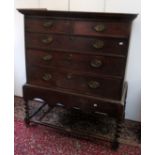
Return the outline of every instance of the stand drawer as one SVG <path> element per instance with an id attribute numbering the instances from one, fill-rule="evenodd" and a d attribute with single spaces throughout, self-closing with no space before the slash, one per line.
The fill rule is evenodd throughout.
<path id="1" fill-rule="evenodd" d="M 124 105 L 118 104 L 118 101 L 112 100 L 103 100 L 97 99 L 87 96 L 82 96 L 78 94 L 68 92 L 55 89 L 47 89 L 36 87 L 32 85 L 24 85 L 23 89 L 23 93 L 25 98 L 25 100 L 29 99 L 33 100 L 35 98 L 39 98 L 43 100 L 47 103 L 52 107 L 60 103 L 66 108 L 78 108 L 83 111 L 92 112 L 98 112 L 105 113 L 111 116 L 118 117 L 122 116 Z"/>

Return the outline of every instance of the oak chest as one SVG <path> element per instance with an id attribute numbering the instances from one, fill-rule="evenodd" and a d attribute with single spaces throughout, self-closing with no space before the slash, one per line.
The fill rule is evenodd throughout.
<path id="1" fill-rule="evenodd" d="M 58 102 L 63 104 L 67 108 L 78 108 L 83 111 L 89 112 L 98 112 L 105 113 L 115 118 L 120 121 L 124 118 L 126 90 L 127 92 L 127 85 L 124 81 L 125 71 L 128 52 L 130 34 L 132 21 L 137 16 L 133 14 L 96 13 L 68 12 L 18 9 L 20 12 L 24 14 L 25 24 L 25 46 L 26 68 L 26 73 L 27 79 L 26 83 L 23 87 L 23 93 L 26 104 L 31 99 L 38 97 L 42 99 L 51 106 L 54 106 Z M 28 111 L 25 119 L 29 123 Z M 116 142 L 117 135 L 115 139 Z"/>

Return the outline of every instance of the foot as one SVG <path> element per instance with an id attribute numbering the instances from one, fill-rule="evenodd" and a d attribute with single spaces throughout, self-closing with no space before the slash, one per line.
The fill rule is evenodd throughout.
<path id="1" fill-rule="evenodd" d="M 113 149 L 111 150 L 117 150 L 119 146 L 119 143 L 117 142 L 112 142 L 111 148 Z"/>
<path id="2" fill-rule="evenodd" d="M 26 118 L 24 119 L 26 127 L 29 127 L 30 126 L 30 122 L 29 119 Z"/>

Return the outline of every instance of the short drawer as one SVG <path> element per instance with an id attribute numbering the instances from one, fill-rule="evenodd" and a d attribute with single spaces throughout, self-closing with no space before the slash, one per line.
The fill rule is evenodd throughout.
<path id="1" fill-rule="evenodd" d="M 50 50 L 58 50 L 69 51 L 86 52 L 101 53 L 114 54 L 121 55 L 125 55 L 127 54 L 128 44 L 128 40 L 124 39 L 122 39 L 116 38 L 118 39 L 112 38 L 105 38 L 83 37 L 72 36 L 62 35 L 58 35 L 50 34 L 52 35 L 42 34 L 30 33 L 26 33 L 26 47 L 31 48 L 41 49 Z"/>
<path id="2" fill-rule="evenodd" d="M 88 95 L 93 95 L 93 96 L 109 98 L 116 99 L 120 99 L 122 87 L 122 80 L 120 79 L 109 78 L 101 77 L 97 77 L 93 75 L 86 74 L 82 74 L 79 72 L 72 72 L 65 70 L 52 69 L 42 68 L 28 67 L 28 74 L 27 72 L 28 77 L 27 79 L 29 84 L 31 84 L 45 87 L 50 88 L 59 88 L 66 89 L 71 91 L 80 93 Z"/>
<path id="3" fill-rule="evenodd" d="M 73 28 L 73 34 L 80 35 L 97 36 L 102 36 L 117 37 L 128 38 L 129 36 L 130 28 L 130 24 L 126 22 L 116 22 L 118 21 L 114 22 L 115 21 L 111 22 L 109 22 L 105 21 L 107 22 L 101 21 L 102 22 L 85 21 L 74 21 Z"/>
<path id="4" fill-rule="evenodd" d="M 63 20 L 63 19 L 61 20 L 49 18 L 26 18 L 25 23 L 25 31 L 31 32 L 35 32 L 50 33 L 69 33 L 71 30 L 71 21 L 69 20 Z"/>
<path id="5" fill-rule="evenodd" d="M 84 72 L 88 72 L 98 74 L 116 76 L 122 76 L 123 78 L 125 67 L 125 58 L 119 57 L 106 56 L 90 54 L 83 54 L 72 52 L 67 52 L 49 51 L 51 52 L 40 50 L 36 50 L 28 49 L 27 52 L 27 63 L 31 65 L 40 66 L 51 68 L 52 67 L 61 68 L 65 68 L 69 70 L 74 70 Z"/>

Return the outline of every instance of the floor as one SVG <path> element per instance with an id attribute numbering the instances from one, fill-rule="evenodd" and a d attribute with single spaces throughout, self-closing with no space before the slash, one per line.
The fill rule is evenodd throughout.
<path id="1" fill-rule="evenodd" d="M 49 122 L 59 126 L 61 126 L 72 129 L 82 132 L 86 132 L 92 134 L 101 136 L 110 142 L 111 141 L 114 134 L 114 130 L 115 122 L 113 119 L 105 117 L 102 117 L 99 122 L 103 122 L 101 124 L 97 124 L 92 118 L 91 121 L 86 119 L 85 120 L 79 119 L 82 115 L 80 112 L 80 114 L 73 112 L 73 113 L 72 117 L 70 112 L 68 115 L 68 111 L 61 107 L 56 107 L 51 110 L 51 112 L 42 120 L 45 122 Z M 125 121 L 122 126 L 122 130 L 121 135 L 119 139 L 119 142 L 123 144 L 127 144 L 133 146 L 140 147 L 140 122 L 137 122 L 129 120 L 125 120 Z M 15 120 L 18 121 L 23 121 L 24 119 L 24 114 L 25 110 L 24 109 L 24 103 L 23 99 L 19 97 L 15 97 Z M 30 112 L 32 112 L 31 109 L 34 109 L 34 107 L 38 106 L 39 103 L 33 101 L 29 103 L 31 108 L 30 108 Z M 38 119 L 42 113 L 41 113 L 33 119 Z M 72 118 L 74 120 L 68 120 L 68 116 Z M 47 107 L 45 107 L 44 112 L 46 108 Z M 76 121 L 76 123 L 72 123 Z"/>
<path id="2" fill-rule="evenodd" d="M 99 126 L 94 120 L 95 119 L 79 119 L 81 114 L 73 113 L 73 115 L 61 107 L 57 107 L 53 108 L 47 116 L 42 119 L 45 122 L 49 122 L 54 124 L 58 126 L 62 126 L 66 128 L 72 130 L 72 129 L 77 130 L 81 132 L 86 132 L 92 135 L 99 135 L 107 140 L 105 142 L 103 139 L 102 143 L 97 143 L 93 141 L 75 138 L 75 137 L 63 134 L 53 129 L 39 125 L 31 124 L 30 127 L 26 127 L 24 120 L 24 103 L 23 98 L 15 97 L 15 108 L 14 112 L 15 112 L 14 142 L 14 154 L 17 155 L 140 155 L 141 151 L 139 135 L 140 123 L 128 120 L 125 120 L 123 125 L 122 132 L 121 136 L 119 140 L 120 144 L 119 148 L 115 151 L 111 150 L 111 141 L 114 134 L 113 128 L 115 124 L 114 120 L 106 117 L 102 117 L 100 118 L 102 122 Z M 30 104 L 30 113 L 41 103 L 32 101 L 28 104 Z M 76 120 L 76 123 L 71 123 L 72 119 L 68 121 L 68 116 L 72 116 L 73 120 Z M 37 119 L 43 116 L 41 112 L 33 119 Z M 45 106 L 44 112 L 47 107 Z"/>

